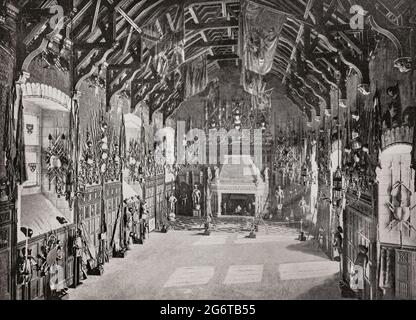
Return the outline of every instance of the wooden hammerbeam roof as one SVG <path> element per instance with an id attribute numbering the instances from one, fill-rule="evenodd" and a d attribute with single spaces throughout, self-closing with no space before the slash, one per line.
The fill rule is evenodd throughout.
<path id="1" fill-rule="evenodd" d="M 146 25 L 155 25 L 161 35 L 167 28 L 174 29 L 180 18 L 179 6 L 184 5 L 185 37 L 185 59 L 189 61 L 207 53 L 209 73 L 226 64 L 238 64 L 239 18 L 241 7 L 240 0 L 63 0 L 21 0 L 16 2 L 21 12 L 26 13 L 23 25 L 24 39 L 24 55 L 36 49 L 39 39 L 49 34 L 51 30 L 47 27 L 50 16 L 48 8 L 57 3 L 65 8 L 65 27 L 50 40 L 52 44 L 46 48 L 63 57 L 65 50 L 76 53 L 75 80 L 85 79 L 105 68 L 112 70 L 107 80 L 108 94 L 113 95 L 127 89 L 132 81 L 149 77 L 151 73 L 146 62 L 152 53 L 143 43 L 155 36 L 147 32 Z M 287 13 L 288 17 L 280 37 L 272 73 L 290 85 L 287 94 L 296 99 L 303 99 L 302 108 L 307 104 L 320 115 L 319 105 L 328 105 L 330 88 L 336 87 L 344 93 L 346 73 L 352 69 L 359 74 L 363 86 L 369 83 L 367 58 L 373 50 L 379 36 L 386 37 L 394 43 L 399 57 L 410 57 L 414 61 L 415 53 L 410 44 L 415 42 L 415 0 L 251 0 L 269 9 Z M 355 4 L 360 5 L 367 12 L 364 29 L 351 29 L 350 22 L 352 15 L 349 10 Z"/>

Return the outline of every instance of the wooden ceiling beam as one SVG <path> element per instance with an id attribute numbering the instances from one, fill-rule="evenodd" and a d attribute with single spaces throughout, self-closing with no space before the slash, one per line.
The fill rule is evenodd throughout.
<path id="1" fill-rule="evenodd" d="M 92 23 L 91 27 L 91 31 L 92 33 L 95 29 L 97 25 L 97 22 L 99 14 L 101 4 L 101 0 L 97 0 L 96 6 Z"/>
<path id="2" fill-rule="evenodd" d="M 286 80 L 286 78 L 290 71 L 291 66 L 291 62 L 295 57 L 298 43 L 300 42 L 303 35 L 304 30 L 304 26 L 302 23 L 299 28 L 297 36 L 295 42 L 295 46 L 293 47 L 291 55 L 290 60 L 286 69 L 286 73 L 284 77 L 282 82 L 284 83 Z M 306 21 L 312 8 L 314 3 L 314 0 L 308 0 L 303 17 Z"/>
<path id="3" fill-rule="evenodd" d="M 227 8 L 227 4 L 224 2 L 222 2 L 221 5 L 221 9 L 222 17 L 227 18 L 228 16 Z"/>
<path id="4" fill-rule="evenodd" d="M 200 22 L 200 20 L 193 6 L 191 6 L 187 9 L 190 13 L 195 25 L 198 25 Z M 206 50 L 202 50 L 201 52 L 189 59 L 190 60 L 194 59 L 203 54 L 206 52 L 208 52 L 212 55 L 214 55 L 214 53 L 212 49 L 212 46 L 203 46 L 208 49 Z M 209 41 L 205 32 L 203 30 L 198 33 L 197 31 L 197 34 L 199 34 L 204 43 L 208 43 Z M 219 66 L 217 62 L 216 62 L 218 69 L 219 67 Z M 185 39 L 185 42 L 187 42 L 187 39 Z M 192 44 L 195 43 L 194 41 Z"/>
<path id="5" fill-rule="evenodd" d="M 95 1 L 91 0 L 87 2 L 82 8 L 78 10 L 77 14 L 75 15 L 71 21 L 72 25 L 72 28 L 76 27 L 78 24 L 82 19 L 81 19 L 84 15 L 85 13 L 91 6 L 94 2 Z"/>
<path id="6" fill-rule="evenodd" d="M 128 47 L 124 47 L 124 48 L 116 53 L 110 60 L 112 60 L 114 65 L 115 64 L 127 65 L 131 64 L 133 59 L 128 51 Z M 143 5 L 143 3 L 147 0 L 143 0 L 138 3 L 134 3 L 126 9 L 129 15 L 136 16 L 134 20 L 132 19 L 133 22 L 137 21 L 139 17 L 141 17 L 148 8 L 144 10 L 138 11 Z M 123 18 L 120 23 L 126 24 L 121 27 L 118 24 L 117 35 L 117 39 L 121 38 L 123 32 L 129 29 L 130 24 L 130 29 L 132 28 L 136 30 L 130 23 L 126 23 L 127 21 Z M 118 82 L 120 78 L 123 74 L 125 69 L 121 68 L 117 70 L 113 70 L 114 74 L 112 78 L 111 84 Z M 150 53 L 148 49 L 144 54 L 143 59 Z M 130 43 L 135 43 L 135 41 L 130 41 Z M 127 52 L 123 51 L 127 49 Z M 136 17 L 137 12 L 138 16 Z"/>
<path id="7" fill-rule="evenodd" d="M 193 6 L 190 6 L 188 9 L 189 12 L 195 24 L 199 24 L 199 20 Z"/>
<path id="8" fill-rule="evenodd" d="M 238 42 L 235 38 L 234 40 L 230 39 L 231 40 L 210 41 L 204 42 L 199 42 L 195 43 L 190 47 L 225 47 L 234 46 L 238 44 Z"/>
<path id="9" fill-rule="evenodd" d="M 205 23 L 196 24 L 194 23 L 186 25 L 185 29 L 191 31 L 197 31 L 214 30 L 219 29 L 234 28 L 239 27 L 239 23 L 238 20 L 234 19 L 229 21 L 222 19 L 217 21 Z"/>
<path id="10" fill-rule="evenodd" d="M 186 0 L 185 5 L 186 7 L 195 6 L 200 6 L 218 4 L 227 3 L 238 3 L 241 1 L 239 0 Z"/>
<path id="11" fill-rule="evenodd" d="M 212 55 L 207 57 L 207 60 L 210 61 L 217 61 L 232 60 L 239 59 L 239 56 L 235 54 L 229 54 L 225 55 L 216 55 L 212 56 Z"/>
<path id="12" fill-rule="evenodd" d="M 190 61 L 195 59 L 206 53 L 211 52 L 212 48 L 204 48 L 193 55 L 189 57 L 186 57 L 186 61 Z"/>
<path id="13" fill-rule="evenodd" d="M 76 41 L 83 42 L 89 42 L 93 41 L 97 42 L 101 41 L 105 36 L 101 34 L 98 38 L 94 39 L 91 37 L 97 34 L 91 32 L 89 24 L 91 23 L 88 11 L 84 10 L 82 16 L 78 19 L 87 18 L 83 20 L 81 25 L 79 20 L 78 26 L 75 30 L 75 25 L 72 25 L 72 32 Z M 105 17 L 108 7 L 103 5 L 101 10 L 100 10 L 98 18 L 98 22 L 101 22 Z M 124 30 L 123 23 L 126 21 L 123 19 L 117 23 L 117 37 Z M 141 6 L 145 0 L 144 0 L 132 7 L 141 7 Z M 128 10 L 130 15 L 131 7 Z M 135 11 L 132 13 L 134 14 L 137 12 Z"/>
<path id="14" fill-rule="evenodd" d="M 140 34 L 144 33 L 143 32 L 141 28 L 136 24 L 134 20 L 129 17 L 127 13 L 126 13 L 120 8 L 116 8 L 116 10 L 131 26 L 132 27 Z"/>
<path id="15" fill-rule="evenodd" d="M 168 13 L 170 12 L 166 13 L 166 17 L 171 31 L 174 31 L 175 29 L 175 27 L 174 22 L 170 13 Z"/>

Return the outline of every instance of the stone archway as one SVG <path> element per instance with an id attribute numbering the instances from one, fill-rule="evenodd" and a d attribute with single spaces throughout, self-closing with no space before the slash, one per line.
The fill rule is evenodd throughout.
<path id="1" fill-rule="evenodd" d="M 63 108 L 69 111 L 71 107 L 71 98 L 60 90 L 45 84 L 37 83 L 26 83 L 21 85 L 24 100 L 27 101 L 42 103 L 42 105 L 51 105 L 55 103 L 59 105 Z M 57 108 L 56 104 L 54 108 Z"/>

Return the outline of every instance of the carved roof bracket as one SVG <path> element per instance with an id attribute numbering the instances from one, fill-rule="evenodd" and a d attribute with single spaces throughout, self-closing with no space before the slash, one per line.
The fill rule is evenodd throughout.
<path id="1" fill-rule="evenodd" d="M 304 107 L 300 101 L 297 101 L 300 99 L 296 99 L 293 95 L 289 89 L 287 96 L 294 104 L 298 106 L 298 107 L 307 117 L 308 118 L 308 122 L 312 122 L 312 113 L 310 109 L 308 108 L 304 108 Z"/>
<path id="2" fill-rule="evenodd" d="M 303 113 L 307 115 L 309 123 L 310 122 L 312 121 L 312 114 L 311 110 L 313 109 L 317 110 L 315 102 L 311 101 L 312 100 L 308 94 L 304 92 L 299 92 L 299 88 L 302 88 L 300 87 L 295 85 L 294 86 L 292 82 L 286 82 L 287 86 L 288 97 L 296 104 Z M 318 107 L 319 109 L 319 105 L 318 103 Z"/>
<path id="3" fill-rule="evenodd" d="M 380 3 L 371 1 L 359 1 L 362 6 L 368 11 L 369 15 L 368 21 L 372 29 L 388 38 L 394 45 L 397 51 L 397 58 L 394 63 L 394 66 L 399 69 L 399 71 L 404 73 L 416 69 L 416 61 L 415 63 L 416 55 L 414 45 L 416 38 L 415 29 L 416 25 L 415 24 L 410 16 L 411 12 L 414 12 L 415 5 L 414 1 L 407 1 L 409 10 L 401 14 L 403 18 L 396 21 L 402 21 L 398 24 L 395 24 L 382 13 L 380 9 Z"/>
<path id="4" fill-rule="evenodd" d="M 57 36 L 64 27 L 63 19 L 61 23 L 57 23 L 53 28 L 49 28 L 45 26 L 43 31 L 39 37 L 27 47 L 23 41 L 19 41 L 23 39 L 23 21 L 18 28 L 18 36 L 17 47 L 16 70 L 19 72 L 24 72 L 28 73 L 30 64 L 36 57 L 47 49 L 48 45 L 56 35 Z"/>
<path id="5" fill-rule="evenodd" d="M 92 76 L 97 71 L 101 70 L 104 64 L 107 60 L 109 56 L 117 50 L 118 45 L 116 42 L 113 47 L 109 49 L 105 50 L 101 50 L 97 53 L 96 53 L 94 57 L 90 59 L 90 61 L 86 67 L 81 69 L 76 68 L 75 71 L 74 87 L 74 91 L 79 91 L 81 83 L 85 80 Z"/>
<path id="6" fill-rule="evenodd" d="M 330 74 L 329 71 L 320 66 L 313 61 L 306 58 L 306 61 L 310 70 L 309 72 L 313 71 L 316 77 L 321 78 L 330 86 L 337 87 L 337 82 L 333 75 Z"/>
<path id="7" fill-rule="evenodd" d="M 311 103 L 316 111 L 316 116 L 320 117 L 320 111 L 319 100 L 324 101 L 322 102 L 326 103 L 326 99 L 324 97 L 325 94 L 318 93 L 317 90 L 319 90 L 318 85 L 309 79 L 308 78 L 304 78 L 299 75 L 295 72 L 292 72 L 292 75 L 298 78 L 301 82 L 305 89 L 307 89 L 308 93 L 308 94 L 312 95 L 317 99 L 313 99 L 313 103 Z M 307 99 L 308 102 L 311 99 Z M 318 99 L 318 101 L 315 100 Z"/>
<path id="8" fill-rule="evenodd" d="M 130 49 L 133 62 L 128 64 L 109 64 L 107 68 L 106 77 L 106 109 L 108 112 L 111 108 L 110 102 L 113 96 L 119 93 L 124 90 L 127 95 L 131 95 L 131 89 L 127 88 L 131 82 L 143 68 L 141 52 L 141 38 L 138 42 L 138 47 L 134 51 L 131 47 Z M 124 46 L 128 44 L 129 38 L 127 38 Z M 119 74 L 115 74 L 116 71 L 119 71 Z"/>

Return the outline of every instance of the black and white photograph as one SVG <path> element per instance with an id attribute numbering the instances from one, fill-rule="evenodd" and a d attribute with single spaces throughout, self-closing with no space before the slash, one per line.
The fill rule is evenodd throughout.
<path id="1" fill-rule="evenodd" d="M 51 304 L 87 301 L 149 301 L 151 318 L 206 318 L 211 316 L 253 318 L 267 307 L 259 301 L 323 301 L 416 300 L 416 0 L 0 0 L 0 301 L 47 301 Z M 121 305 L 117 312 L 124 317 Z"/>

